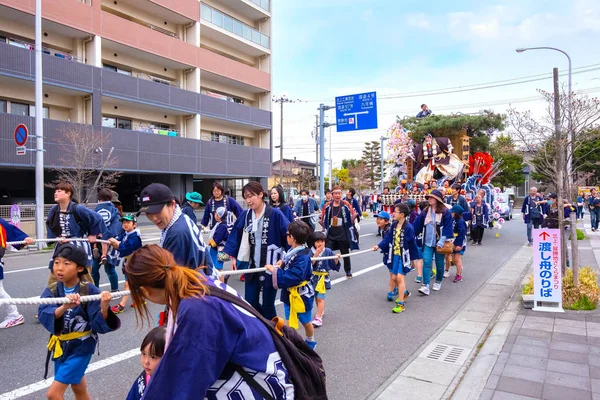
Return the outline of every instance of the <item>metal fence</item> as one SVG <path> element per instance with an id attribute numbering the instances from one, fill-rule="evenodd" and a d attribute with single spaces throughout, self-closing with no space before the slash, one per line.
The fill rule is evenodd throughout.
<path id="1" fill-rule="evenodd" d="M 35 221 L 35 204 L 29 204 L 27 205 L 19 205 L 20 212 L 21 216 L 21 221 Z M 10 221 L 11 217 L 11 205 L 0 205 L 0 218 Z M 44 204 L 44 215 L 47 216 L 49 211 L 55 204 Z M 89 204 L 82 204 L 91 210 L 95 210 L 97 203 L 91 203 Z"/>

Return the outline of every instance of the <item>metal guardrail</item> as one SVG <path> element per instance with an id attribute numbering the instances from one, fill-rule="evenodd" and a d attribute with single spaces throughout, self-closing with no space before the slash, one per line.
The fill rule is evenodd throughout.
<path id="1" fill-rule="evenodd" d="M 21 216 L 21 221 L 35 221 L 35 204 L 29 204 L 25 205 L 19 205 Z M 10 221 L 11 217 L 11 205 L 0 205 L 0 218 Z M 56 204 L 44 204 L 44 215 L 47 216 L 50 209 Z M 97 203 L 92 203 L 88 204 L 83 204 L 88 208 L 92 210 L 96 208 Z"/>

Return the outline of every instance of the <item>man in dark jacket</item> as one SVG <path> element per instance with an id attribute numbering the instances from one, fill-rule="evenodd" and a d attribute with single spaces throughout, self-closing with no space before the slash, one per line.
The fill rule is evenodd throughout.
<path id="1" fill-rule="evenodd" d="M 539 229 L 543 221 L 544 216 L 546 213 L 546 205 L 543 201 L 543 198 L 537 194 L 537 188 L 533 186 L 530 190 L 530 195 L 524 199 L 522 210 L 523 219 L 527 227 L 527 232 L 528 246 L 533 246 L 532 228 Z"/>

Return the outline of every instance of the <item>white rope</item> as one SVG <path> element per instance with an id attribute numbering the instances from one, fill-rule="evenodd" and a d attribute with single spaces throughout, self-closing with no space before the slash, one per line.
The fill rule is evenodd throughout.
<path id="1" fill-rule="evenodd" d="M 60 297 L 38 298 L 32 297 L 34 298 L 18 298 L 0 299 L 0 306 L 5 305 L 29 305 L 52 304 L 64 304 L 71 303 L 71 299 L 64 297 Z M 80 302 L 100 301 L 102 295 L 99 294 L 95 295 L 81 296 L 80 298 Z M 124 290 L 126 291 L 112 292 L 110 294 L 112 299 L 120 298 L 131 294 L 129 290 Z"/>
<path id="2" fill-rule="evenodd" d="M 311 214 L 304 216 L 298 216 L 294 218 L 296 219 L 311 218 L 315 216 L 319 216 L 322 214 L 318 212 L 316 213 Z"/>
<path id="3" fill-rule="evenodd" d="M 34 239 L 34 242 L 43 243 L 62 242 L 60 241 L 71 242 L 89 242 L 89 238 L 66 238 L 60 237 L 62 238 L 42 239 Z M 27 243 L 23 240 L 24 241 L 19 241 L 7 242 L 7 245 L 20 245 L 25 244 Z M 97 239 L 96 242 L 101 243 L 111 243 L 107 240 Z"/>

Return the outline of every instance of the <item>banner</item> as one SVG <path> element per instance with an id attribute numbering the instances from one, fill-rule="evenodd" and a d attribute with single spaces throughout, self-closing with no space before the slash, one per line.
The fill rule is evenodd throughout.
<path id="1" fill-rule="evenodd" d="M 546 303 L 558 303 L 560 308 L 562 308 L 562 282 L 561 259 L 561 233 L 559 229 L 533 229 L 533 262 L 534 284 L 534 306 L 538 301 Z"/>

